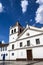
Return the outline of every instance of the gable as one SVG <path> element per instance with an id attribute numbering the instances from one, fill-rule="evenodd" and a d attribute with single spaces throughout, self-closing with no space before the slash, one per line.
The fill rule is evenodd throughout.
<path id="1" fill-rule="evenodd" d="M 21 39 L 32 36 L 42 33 L 42 31 L 31 29 L 27 28 L 29 29 L 25 29 L 19 36 L 18 39 Z"/>

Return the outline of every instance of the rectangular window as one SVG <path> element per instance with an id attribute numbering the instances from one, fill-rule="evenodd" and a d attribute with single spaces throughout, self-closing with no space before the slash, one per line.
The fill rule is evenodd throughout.
<path id="1" fill-rule="evenodd" d="M 12 53 L 12 56 L 14 56 L 14 53 Z"/>
<path id="2" fill-rule="evenodd" d="M 5 52 L 7 49 L 7 47 L 5 47 Z"/>
<path id="3" fill-rule="evenodd" d="M 20 42 L 20 47 L 22 47 L 22 42 Z"/>
<path id="4" fill-rule="evenodd" d="M 12 46 L 12 49 L 14 49 L 14 43 Z"/>
<path id="5" fill-rule="evenodd" d="M 3 46 L 3 50 L 4 52 L 4 48 Z"/>
<path id="6" fill-rule="evenodd" d="M 3 56 L 3 54 L 0 55 Z"/>
<path id="7" fill-rule="evenodd" d="M 30 46 L 30 40 L 27 41 L 27 46 Z"/>
<path id="8" fill-rule="evenodd" d="M 2 48 L 1 46 L 1 50 L 2 52 Z"/>
<path id="9" fill-rule="evenodd" d="M 36 44 L 40 44 L 40 40 L 38 39 L 36 39 Z"/>

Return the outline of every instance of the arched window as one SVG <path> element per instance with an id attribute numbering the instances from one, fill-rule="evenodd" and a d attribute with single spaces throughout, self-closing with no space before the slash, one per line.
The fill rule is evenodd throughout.
<path id="1" fill-rule="evenodd" d="M 11 32 L 13 35 L 13 30 Z"/>
<path id="2" fill-rule="evenodd" d="M 14 32 L 16 32 L 16 29 L 14 29 Z"/>

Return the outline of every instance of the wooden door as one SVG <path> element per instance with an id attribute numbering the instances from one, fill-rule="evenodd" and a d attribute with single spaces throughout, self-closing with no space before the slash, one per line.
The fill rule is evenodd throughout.
<path id="1" fill-rule="evenodd" d="M 32 60 L 32 50 L 27 50 L 27 60 Z"/>

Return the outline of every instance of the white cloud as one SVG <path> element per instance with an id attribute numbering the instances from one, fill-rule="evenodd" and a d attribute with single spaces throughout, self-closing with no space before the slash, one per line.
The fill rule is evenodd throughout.
<path id="1" fill-rule="evenodd" d="M 25 13 L 27 11 L 28 1 L 26 0 L 22 0 L 21 2 L 22 12 Z"/>
<path id="2" fill-rule="evenodd" d="M 35 16 L 36 23 L 38 23 L 43 24 L 43 0 L 38 0 L 35 2 L 39 4 L 39 7 L 36 12 L 36 18 Z"/>
<path id="3" fill-rule="evenodd" d="M 1 2 L 0 3 L 0 13 L 4 11 L 4 8 Z"/>
<path id="4" fill-rule="evenodd" d="M 43 4 L 43 0 L 37 0 L 36 3 L 38 3 L 42 5 Z"/>

